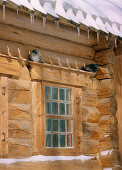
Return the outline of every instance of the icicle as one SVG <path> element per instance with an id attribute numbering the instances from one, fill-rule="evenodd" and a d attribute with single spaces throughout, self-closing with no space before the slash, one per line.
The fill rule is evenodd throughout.
<path id="1" fill-rule="evenodd" d="M 32 14 L 32 22 L 34 25 L 34 14 Z"/>
<path id="2" fill-rule="evenodd" d="M 90 28 L 88 28 L 88 40 L 90 37 Z"/>
<path id="3" fill-rule="evenodd" d="M 55 24 L 58 29 L 59 27 L 59 21 L 55 20 Z"/>
<path id="4" fill-rule="evenodd" d="M 78 25 L 77 29 L 78 33 L 78 36 L 80 36 L 80 27 Z"/>
<path id="5" fill-rule="evenodd" d="M 107 42 L 108 40 L 108 35 L 105 36 L 106 40 Z"/>
<path id="6" fill-rule="evenodd" d="M 117 37 L 115 37 L 115 48 L 117 48 Z"/>
<path id="7" fill-rule="evenodd" d="M 17 16 L 19 12 L 19 8 L 17 8 Z"/>
<path id="8" fill-rule="evenodd" d="M 5 5 L 3 1 L 3 19 L 5 22 Z"/>
<path id="9" fill-rule="evenodd" d="M 43 17 L 43 26 L 45 26 L 46 21 L 46 17 L 44 15 Z"/>
<path id="10" fill-rule="evenodd" d="M 32 13 L 30 13 L 30 17 L 31 25 L 33 22 L 33 18 Z"/>
<path id="11" fill-rule="evenodd" d="M 99 42 L 99 31 L 97 31 L 97 42 Z"/>

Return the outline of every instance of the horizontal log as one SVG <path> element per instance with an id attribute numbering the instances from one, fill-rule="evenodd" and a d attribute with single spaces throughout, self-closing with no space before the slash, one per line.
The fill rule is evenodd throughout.
<path id="1" fill-rule="evenodd" d="M 121 161 L 120 157 L 120 153 L 119 150 L 115 149 L 110 149 L 112 150 L 101 151 L 100 153 L 100 157 L 99 155 L 100 159 L 100 160 L 102 164 L 102 166 L 107 167 L 111 167 L 112 165 L 112 167 L 116 165 L 120 165 Z"/>
<path id="2" fill-rule="evenodd" d="M 90 34 L 90 39 L 88 40 L 87 32 L 82 31 L 80 36 L 78 36 L 77 31 L 77 29 L 75 28 L 73 29 L 70 24 L 70 26 L 66 26 L 61 24 L 59 28 L 56 27 L 54 23 L 48 20 L 45 27 L 43 25 L 42 18 L 38 17 L 36 17 L 34 24 L 31 24 L 30 21 L 30 16 L 24 13 L 19 13 L 19 15 L 17 16 L 15 11 L 11 9 L 6 8 L 6 19 L 5 23 L 8 24 L 16 26 L 20 28 L 26 29 L 29 30 L 36 32 L 38 32 L 40 34 L 44 34 L 56 37 L 60 37 L 59 38 L 74 42 L 79 44 L 83 44 L 87 46 L 92 46 L 96 44 L 96 40 L 93 35 Z M 3 15 L 1 7 L 0 8 L 0 22 L 3 23 Z"/>
<path id="3" fill-rule="evenodd" d="M 18 80 L 12 79 L 8 79 L 8 89 L 11 90 L 30 90 L 31 86 L 31 81 L 25 80 Z"/>
<path id="4" fill-rule="evenodd" d="M 8 132 L 9 133 L 8 137 L 11 138 L 21 138 L 28 139 L 32 139 L 32 134 L 20 129 L 9 129 Z"/>
<path id="5" fill-rule="evenodd" d="M 80 70 L 83 65 L 83 63 L 86 65 L 93 63 L 95 63 L 90 59 L 82 58 L 71 55 L 61 54 L 63 53 L 54 52 L 38 48 L 35 48 L 40 52 L 43 57 L 44 55 L 43 60 L 44 62 L 50 64 L 51 60 L 53 64 L 58 65 L 59 65 L 58 60 L 59 57 L 60 59 L 60 61 L 62 65 L 63 66 L 67 67 L 67 61 L 68 59 L 68 63 L 72 68 L 76 68 L 75 60 L 76 61 L 79 68 Z M 33 46 L 25 45 L 18 43 L 15 42 L 2 40 L 0 38 L 0 52 L 3 54 L 8 55 L 8 49 L 9 47 L 9 51 L 12 56 L 19 57 L 18 48 L 19 48 L 21 56 L 26 59 L 29 59 L 29 51 L 32 51 L 35 47 Z"/>
<path id="6" fill-rule="evenodd" d="M 9 130 L 12 129 L 19 129 L 24 131 L 28 133 L 32 133 L 32 130 L 33 126 L 31 121 L 23 120 L 9 120 L 8 122 L 8 126 Z"/>
<path id="7" fill-rule="evenodd" d="M 21 145 L 22 146 L 32 147 L 32 139 L 28 139 L 14 138 L 9 138 L 8 140 L 9 144 Z"/>
<path id="8" fill-rule="evenodd" d="M 20 145 L 16 144 L 9 144 L 9 155 L 11 156 L 15 156 L 13 157 L 18 156 L 27 156 L 32 155 L 32 148 L 30 147 Z"/>
<path id="9" fill-rule="evenodd" d="M 0 57 L 0 73 L 4 74 L 11 75 L 19 77 L 21 70 L 21 66 L 19 62 L 20 61 L 8 59 L 3 57 Z"/>
<path id="10" fill-rule="evenodd" d="M 26 45 L 34 46 L 35 48 L 39 48 L 52 51 L 55 52 L 63 53 L 64 54 L 71 55 L 79 57 L 93 59 L 95 55 L 95 50 L 92 48 L 84 46 L 77 44 L 74 43 L 69 41 L 63 40 L 59 38 L 53 37 L 47 35 L 41 34 L 27 30 L 18 28 L 13 26 L 4 24 L 0 24 L 0 38 L 6 40 L 15 42 L 20 43 Z M 4 29 L 4 33 L 3 31 Z"/>
<path id="11" fill-rule="evenodd" d="M 8 101 L 9 103 L 22 104 L 27 104 L 31 103 L 31 92 L 30 91 L 18 90 L 20 91 L 14 90 L 9 90 L 8 97 Z"/>
<path id="12" fill-rule="evenodd" d="M 31 79 L 33 79 L 49 81 L 57 83 L 61 83 L 69 85 L 80 86 L 89 86 L 93 83 L 92 82 L 89 77 L 90 76 L 84 73 L 76 72 L 75 72 L 68 70 L 67 71 L 61 68 L 56 68 L 58 69 L 51 67 L 53 68 L 46 68 L 40 65 L 40 67 L 38 66 L 33 65 L 33 67 L 31 64 L 31 68 L 32 67 L 30 72 L 31 74 Z"/>

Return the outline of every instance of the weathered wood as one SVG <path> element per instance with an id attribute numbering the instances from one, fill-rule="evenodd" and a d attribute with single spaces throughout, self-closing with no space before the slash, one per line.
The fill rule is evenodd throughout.
<path id="1" fill-rule="evenodd" d="M 120 159 L 120 154 L 119 150 L 115 149 L 111 149 L 113 150 L 102 151 L 100 154 L 100 160 L 103 166 L 108 167 L 115 166 L 116 165 L 120 165 L 121 160 Z"/>
<path id="2" fill-rule="evenodd" d="M 1 86 L 1 151 L 2 155 L 7 155 L 8 153 L 8 78 L 4 77 L 1 77 L 1 82 L 0 80 Z"/>
<path id="3" fill-rule="evenodd" d="M 33 141 L 34 139 L 33 143 L 34 141 L 33 146 L 33 152 L 37 152 L 41 151 L 42 147 L 41 149 L 42 145 L 42 132 L 41 130 L 43 125 L 42 122 L 43 124 L 42 119 L 42 112 L 41 97 L 41 83 L 39 82 L 32 82 L 32 111 L 33 115 L 34 131 L 34 137 Z"/>
<path id="4" fill-rule="evenodd" d="M 32 147 L 32 139 L 28 139 L 14 138 L 9 138 L 8 140 L 9 144 L 19 145 L 23 146 Z"/>
<path id="5" fill-rule="evenodd" d="M 9 133 L 8 137 L 11 138 L 21 138 L 28 139 L 32 139 L 32 134 L 20 129 L 9 129 Z"/>
<path id="6" fill-rule="evenodd" d="M 19 156 L 25 156 L 32 155 L 32 148 L 30 147 L 20 145 L 16 144 L 9 144 L 9 155 L 13 157 L 14 155 L 14 157 Z"/>
<path id="7" fill-rule="evenodd" d="M 4 58 L 5 57 L 0 57 L 0 73 L 4 74 L 11 75 L 19 77 L 21 70 L 21 66 L 17 60 L 13 60 Z"/>
<path id="8" fill-rule="evenodd" d="M 30 90 L 31 86 L 31 81 L 27 80 L 18 80 L 12 79 L 8 79 L 8 89 L 11 90 Z"/>
<path id="9" fill-rule="evenodd" d="M 1 39 L 7 40 L 15 42 L 24 44 L 25 45 L 35 46 L 36 47 L 48 50 L 62 53 L 70 55 L 72 55 L 84 58 L 88 58 L 93 59 L 95 55 L 95 50 L 92 48 L 88 47 L 73 43 L 73 42 L 68 41 L 68 42 L 58 38 L 52 37 L 46 35 L 40 34 L 33 32 L 32 32 L 28 30 L 17 28 L 14 27 L 9 25 L 9 27 L 8 27 L 4 24 L 0 24 L 0 35 Z M 3 35 L 3 31 L 4 29 L 4 33 Z"/>
<path id="10" fill-rule="evenodd" d="M 8 128 L 11 129 L 20 129 L 29 133 L 32 133 L 32 126 L 33 128 L 32 123 L 31 121 L 21 120 L 9 120 L 8 123 Z"/>
<path id="11" fill-rule="evenodd" d="M 63 70 L 60 68 L 55 69 L 51 68 L 47 68 L 35 66 L 33 65 L 30 72 L 31 74 L 31 79 L 33 79 L 49 81 L 57 83 L 61 83 L 69 85 L 82 86 L 90 85 L 92 83 L 90 79 L 89 80 L 89 76 L 84 76 L 86 75 L 84 71 L 84 74 L 79 72 L 79 73 L 68 70 L 67 71 Z"/>
<path id="12" fill-rule="evenodd" d="M 57 28 L 54 23 L 55 22 L 50 22 L 49 19 L 44 28 L 43 25 L 42 18 L 38 17 L 36 17 L 34 24 L 31 24 L 30 21 L 30 16 L 25 13 L 19 13 L 18 17 L 16 14 L 16 11 L 9 9 L 6 8 L 6 24 L 13 25 L 17 27 L 22 28 L 36 32 L 38 32 L 40 34 L 44 34 L 57 37 L 63 39 L 74 42 L 79 44 L 83 44 L 87 46 L 92 46 L 96 44 L 96 41 L 93 35 L 90 35 L 90 39 L 88 40 L 87 32 L 82 31 L 82 33 L 79 37 L 77 34 L 77 32 L 76 28 L 74 29 L 70 27 L 73 25 L 65 26 L 61 24 L 60 23 L 60 28 Z M 3 23 L 3 15 L 1 7 L 0 8 L 0 22 Z"/>
<path id="13" fill-rule="evenodd" d="M 9 90 L 8 102 L 10 103 L 21 104 L 27 104 L 31 103 L 31 92 L 30 91 L 20 90 Z"/>

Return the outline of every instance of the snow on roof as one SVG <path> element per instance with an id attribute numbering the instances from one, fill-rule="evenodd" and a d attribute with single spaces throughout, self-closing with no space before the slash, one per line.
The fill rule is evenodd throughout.
<path id="1" fill-rule="evenodd" d="M 56 18 L 59 18 L 52 6 L 51 3 L 47 2 L 45 2 L 43 7 L 46 12 Z"/>
<path id="2" fill-rule="evenodd" d="M 30 4 L 33 8 L 39 12 L 43 13 L 44 14 L 48 14 L 46 12 L 41 5 L 39 0 L 30 0 Z"/>
<path id="3" fill-rule="evenodd" d="M 77 24 L 81 23 L 89 27 L 89 26 L 95 29 L 96 30 L 101 30 L 105 32 L 106 33 L 110 33 L 116 36 L 118 36 L 122 37 L 122 1 L 120 0 L 2 0 L 3 3 L 3 1 L 12 2 L 19 6 L 21 5 L 25 7 L 30 11 L 34 11 L 34 9 L 44 14 L 49 14 L 53 16 L 54 18 L 58 18 L 58 16 L 63 19 L 67 20 L 71 20 Z"/>

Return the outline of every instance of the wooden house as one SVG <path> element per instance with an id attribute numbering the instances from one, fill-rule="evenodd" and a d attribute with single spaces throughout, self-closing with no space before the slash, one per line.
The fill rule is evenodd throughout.
<path id="1" fill-rule="evenodd" d="M 102 18 L 96 15 L 88 13 L 83 9 L 73 8 L 72 4 L 64 1 L 40 0 L 0 0 L 0 169 L 12 170 L 25 169 L 38 170 L 38 169 L 47 170 L 82 170 L 86 170 L 90 168 L 92 170 L 105 170 L 109 169 L 116 170 L 122 169 L 120 154 L 122 154 L 122 116 L 121 112 L 122 104 L 122 82 L 121 78 L 122 72 L 121 66 L 122 62 L 122 40 L 122 23 L 119 23 L 119 17 L 116 23 L 108 18 Z M 35 62 L 29 59 L 30 54 L 36 48 L 44 63 Z M 82 67 L 90 64 L 99 64 L 99 70 L 95 73 L 82 70 Z"/>

